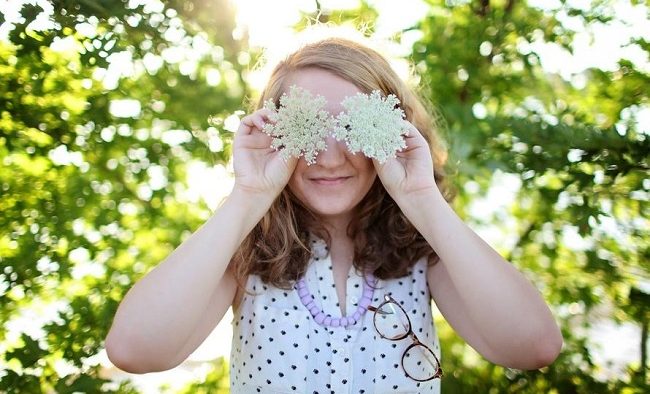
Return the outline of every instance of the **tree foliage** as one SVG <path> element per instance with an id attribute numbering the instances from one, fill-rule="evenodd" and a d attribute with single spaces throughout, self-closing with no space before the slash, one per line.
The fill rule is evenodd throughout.
<path id="1" fill-rule="evenodd" d="M 131 285 L 164 257 L 210 215 L 206 202 L 188 197 L 187 170 L 194 160 L 212 166 L 228 164 L 231 138 L 223 121 L 241 108 L 250 90 L 246 78 L 254 54 L 246 46 L 245 37 L 233 39 L 234 11 L 229 1 L 145 3 L 108 0 L 46 3 L 50 6 L 23 5 L 19 21 L 3 13 L 0 22 L 9 35 L 0 42 L 0 314 L 4 323 L 0 330 L 0 392 L 136 392 L 129 382 L 117 384 L 104 379 L 96 360 L 117 305 Z M 579 10 L 561 1 L 557 8 L 543 10 L 518 1 L 428 1 L 428 10 L 416 24 L 397 35 L 396 40 L 416 36 L 411 55 L 422 92 L 440 112 L 450 150 L 454 183 L 459 191 L 455 209 L 473 226 L 497 226 L 514 217 L 514 225 L 501 231 L 516 238 L 502 245 L 500 251 L 532 280 L 553 308 L 566 336 L 564 351 L 556 363 L 539 371 L 524 372 L 495 366 L 480 358 L 441 320 L 439 324 L 446 375 L 442 387 L 445 392 L 645 392 L 649 384 L 641 361 L 631 364 L 623 374 L 604 379 L 588 329 L 602 319 L 648 327 L 649 315 L 648 295 L 642 290 L 650 279 L 648 219 L 650 145 L 647 126 L 639 120 L 648 110 L 649 70 L 629 59 L 621 59 L 614 70 L 588 69 L 568 80 L 543 68 L 538 43 L 553 43 L 571 52 L 574 33 L 564 22 L 569 15 L 589 27 L 617 20 L 612 1 L 599 1 Z M 473 201 L 489 192 L 497 174 L 516 180 L 508 210 L 479 216 L 472 211 Z M 369 24 L 378 12 L 364 1 L 358 9 L 309 16 L 313 19 Z M 219 360 L 207 380 L 189 385 L 185 391 L 226 391 L 227 365 Z M 632 37 L 629 44 L 648 54 L 649 47 L 642 37 Z"/>
<path id="2" fill-rule="evenodd" d="M 187 203 L 186 167 L 195 159 L 212 165 L 228 163 L 230 133 L 208 122 L 211 116 L 218 120 L 238 109 L 246 89 L 241 76 L 243 67 L 236 61 L 240 44 L 216 28 L 204 13 L 181 2 L 130 7 L 125 1 L 53 2 L 51 11 L 27 4 L 20 10 L 24 20 L 14 24 L 7 40 L 0 42 L 0 144 L 2 195 L 0 202 L 0 288 L 1 314 L 4 321 L 16 321 L 29 313 L 46 313 L 49 317 L 41 328 L 37 318 L 18 339 L 8 336 L 8 323 L 0 328 L 0 342 L 7 350 L 2 361 L 6 373 L 0 381 L 0 391 L 17 392 L 130 391 L 127 384 L 118 389 L 99 377 L 99 369 L 92 357 L 99 353 L 117 305 L 132 284 L 202 222 L 209 211 L 204 202 Z M 205 12 L 218 10 L 226 22 L 233 19 L 230 4 L 215 1 Z M 45 27 L 32 24 L 38 14 L 49 15 Z"/>
<path id="3" fill-rule="evenodd" d="M 535 43 L 541 41 L 571 50 L 573 32 L 558 20 L 562 13 L 582 18 L 585 24 L 603 23 L 614 17 L 611 3 L 603 2 L 586 11 L 573 9 L 566 5 L 551 11 L 543 11 L 519 2 L 430 2 L 430 11 L 415 28 L 422 32 L 421 39 L 414 44 L 413 59 L 431 98 L 448 124 L 448 138 L 453 158 L 459 166 L 455 181 L 461 192 L 470 183 L 478 186 L 478 195 L 491 185 L 492 175 L 495 171 L 513 175 L 520 185 L 507 215 L 516 219 L 516 241 L 503 253 L 534 281 L 554 308 L 565 337 L 564 351 L 556 363 L 540 372 L 507 371 L 480 361 L 478 365 L 468 362 L 466 348 L 455 347 L 448 340 L 446 357 L 454 373 L 444 382 L 451 393 L 469 391 L 482 386 L 501 392 L 606 392 L 624 389 L 641 390 L 649 383 L 636 374 L 642 365 L 630 366 L 629 375 L 605 382 L 595 378 L 604 366 L 594 364 L 592 356 L 593 343 L 585 332 L 595 322 L 591 311 L 608 307 L 608 319 L 641 323 L 642 319 L 628 312 L 635 304 L 629 297 L 631 291 L 649 281 L 648 180 L 650 144 L 647 127 L 628 115 L 648 106 L 649 75 L 627 59 L 621 59 L 616 70 L 606 71 L 593 68 L 584 71 L 584 87 L 543 70 Z M 460 192 L 459 209 L 464 212 L 476 194 Z M 492 218 L 467 218 L 471 221 L 498 223 L 502 218 L 496 216 Z"/>

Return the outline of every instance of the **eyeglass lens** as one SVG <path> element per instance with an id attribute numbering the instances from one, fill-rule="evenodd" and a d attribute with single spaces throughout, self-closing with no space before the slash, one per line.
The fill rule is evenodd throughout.
<path id="1" fill-rule="evenodd" d="M 387 339 L 394 340 L 404 338 L 410 330 L 410 322 L 407 315 L 404 313 L 403 309 L 392 302 L 386 302 L 378 308 L 375 314 L 375 324 L 376 328 L 381 335 Z"/>
<path id="2" fill-rule="evenodd" d="M 439 369 L 439 364 L 433 352 L 426 346 L 419 344 L 415 344 L 406 351 L 402 359 L 402 364 L 405 371 L 410 377 L 416 380 L 423 381 L 433 378 Z"/>
<path id="3" fill-rule="evenodd" d="M 379 334 L 383 337 L 390 340 L 399 340 L 405 338 L 411 331 L 411 325 L 410 320 L 403 308 L 392 300 L 381 304 L 375 313 L 374 320 L 375 326 Z M 434 354 L 429 348 L 418 342 L 416 342 L 408 347 L 402 358 L 402 365 L 407 375 L 416 380 L 423 381 L 429 380 L 435 377 L 439 370 L 439 364 Z"/>

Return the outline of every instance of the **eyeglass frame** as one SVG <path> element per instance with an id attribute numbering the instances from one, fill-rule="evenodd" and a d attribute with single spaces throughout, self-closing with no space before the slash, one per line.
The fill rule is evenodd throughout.
<path id="1" fill-rule="evenodd" d="M 401 359 L 401 365 L 404 372 L 407 377 L 418 382 L 426 382 L 438 378 L 442 378 L 443 374 L 440 361 L 431 348 L 421 342 L 413 330 L 413 326 L 407 312 L 405 310 L 396 300 L 386 293 L 384 296 L 384 300 L 378 307 L 368 306 L 368 310 L 373 311 L 373 324 L 377 333 L 379 334 L 381 338 L 393 341 L 399 341 L 410 336 L 413 342 L 413 343 L 404 350 Z M 408 330 L 405 334 L 395 338 L 390 338 L 383 335 L 377 327 L 376 318 L 377 314 L 381 308 L 390 303 L 392 303 L 399 307 L 406 317 L 408 322 Z M 404 359 L 409 350 L 417 346 L 422 346 L 431 353 L 438 365 L 438 368 L 431 378 L 424 379 L 418 379 L 410 375 L 404 365 Z"/>

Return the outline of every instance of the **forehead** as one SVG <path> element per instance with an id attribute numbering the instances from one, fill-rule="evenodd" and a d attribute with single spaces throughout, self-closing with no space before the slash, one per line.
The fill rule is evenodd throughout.
<path id="1" fill-rule="evenodd" d="M 289 79 L 287 84 L 287 88 L 293 84 L 311 92 L 313 96 L 321 95 L 327 100 L 326 109 L 331 113 L 336 115 L 342 111 L 341 101 L 347 97 L 352 96 L 362 91 L 356 85 L 326 70 L 315 68 L 307 68 L 294 72 Z"/>

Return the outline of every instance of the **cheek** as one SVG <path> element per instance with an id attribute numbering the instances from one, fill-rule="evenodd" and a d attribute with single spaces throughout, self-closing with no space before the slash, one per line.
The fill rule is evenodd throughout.
<path id="1" fill-rule="evenodd" d="M 299 176 L 295 176 L 295 172 L 294 175 L 290 179 L 287 185 L 288 190 L 293 194 L 298 201 L 305 205 L 308 205 L 309 195 L 310 191 L 308 185 L 305 185 L 304 181 Z"/>
<path id="2" fill-rule="evenodd" d="M 369 175 L 364 186 L 365 188 L 364 196 L 368 194 L 374 184 L 377 177 L 377 173 L 373 173 Z"/>
<path id="3" fill-rule="evenodd" d="M 299 161 L 286 186 L 294 195 L 299 196 L 303 195 L 304 184 L 302 182 L 303 167 L 306 167 L 306 162 L 301 158 Z"/>
<path id="4" fill-rule="evenodd" d="M 358 173 L 363 174 L 363 177 L 366 183 L 368 190 L 373 183 L 375 179 L 376 179 L 377 175 L 376 171 L 372 162 L 370 159 L 366 159 L 358 166 L 356 167 L 360 169 Z"/>
<path id="5" fill-rule="evenodd" d="M 374 167 L 371 160 L 366 159 L 363 161 L 358 163 L 356 167 L 359 175 L 359 180 L 358 187 L 359 192 L 365 197 L 372 188 L 373 185 L 378 176 Z"/>
<path id="6" fill-rule="evenodd" d="M 287 187 L 295 196 L 300 197 L 302 194 L 300 190 L 302 190 L 301 189 L 298 184 L 298 179 L 297 179 L 293 176 L 292 176 L 289 181 L 287 185 Z"/>

